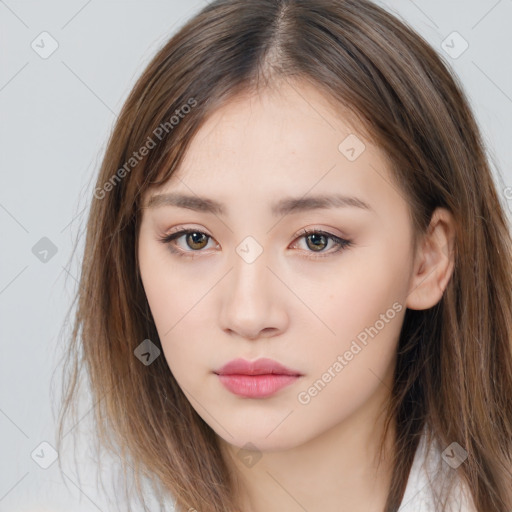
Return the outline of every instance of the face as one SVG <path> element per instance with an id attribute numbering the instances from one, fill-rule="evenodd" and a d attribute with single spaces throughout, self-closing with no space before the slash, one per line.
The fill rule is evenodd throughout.
<path id="1" fill-rule="evenodd" d="M 149 191 L 145 200 L 137 247 L 142 280 L 166 359 L 173 376 L 199 415 L 228 444 L 241 447 L 250 442 L 264 452 L 288 449 L 314 439 L 332 428 L 367 416 L 385 401 L 391 384 L 397 343 L 406 307 L 412 269 L 412 230 L 407 203 L 392 181 L 385 155 L 338 116 L 320 93 L 305 83 L 293 86 L 283 84 L 279 91 L 240 96 L 224 105 L 209 118 L 195 136 L 180 167 L 160 189 Z M 300 376 L 220 376 L 215 372 L 236 357 L 251 361 L 267 357 L 294 371 Z M 189 200 L 173 201 L 167 194 L 191 196 Z"/>

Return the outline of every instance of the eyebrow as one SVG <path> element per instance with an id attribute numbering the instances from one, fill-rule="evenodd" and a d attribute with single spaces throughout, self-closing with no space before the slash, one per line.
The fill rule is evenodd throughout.
<path id="1" fill-rule="evenodd" d="M 284 198 L 272 204 L 271 209 L 272 215 L 277 216 L 283 216 L 291 213 L 321 209 L 327 209 L 347 207 L 352 207 L 374 212 L 374 209 L 366 202 L 354 196 L 348 196 L 340 194 L 328 195 L 322 195 L 302 197 L 297 198 L 293 197 Z M 154 208 L 164 206 L 174 206 L 201 212 L 210 213 L 220 216 L 226 216 L 227 210 L 223 204 L 211 199 L 194 195 L 188 195 L 180 193 L 166 193 L 151 196 L 146 206 L 148 208 Z"/>

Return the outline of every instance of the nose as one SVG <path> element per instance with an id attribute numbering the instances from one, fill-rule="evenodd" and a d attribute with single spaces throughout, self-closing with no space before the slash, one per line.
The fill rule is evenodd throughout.
<path id="1" fill-rule="evenodd" d="M 226 278 L 224 288 L 222 292 L 221 309 L 219 319 L 222 329 L 232 335 L 236 334 L 240 337 L 253 340 L 263 337 L 270 337 L 275 336 L 287 329 L 288 317 L 285 305 L 286 297 L 285 285 L 276 277 L 276 271 L 269 268 L 265 251 L 254 261 L 249 263 L 236 254 L 233 260 L 233 269 Z"/>

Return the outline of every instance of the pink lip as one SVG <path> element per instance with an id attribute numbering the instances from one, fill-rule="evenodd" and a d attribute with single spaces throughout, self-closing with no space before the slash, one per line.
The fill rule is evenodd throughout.
<path id="1" fill-rule="evenodd" d="M 263 398 L 272 395 L 282 388 L 292 383 L 302 376 L 300 372 L 288 368 L 273 360 L 265 358 L 261 358 L 252 362 L 239 358 L 231 361 L 218 370 L 214 372 L 218 375 L 221 382 L 229 391 L 240 396 L 251 398 Z"/>
<path id="2" fill-rule="evenodd" d="M 267 374 L 290 375 L 298 376 L 302 375 L 299 371 L 290 369 L 271 359 L 265 358 L 261 358 L 251 362 L 241 358 L 237 358 L 229 362 L 218 370 L 214 372 L 221 375 L 262 375 Z"/>

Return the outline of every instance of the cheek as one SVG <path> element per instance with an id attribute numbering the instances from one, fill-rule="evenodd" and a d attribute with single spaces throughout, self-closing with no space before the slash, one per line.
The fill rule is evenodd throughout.
<path id="1" fill-rule="evenodd" d="M 400 300 L 400 286 L 394 274 L 387 272 L 381 266 L 363 267 L 351 266 L 351 272 L 332 281 L 335 291 L 328 294 L 328 301 L 324 301 L 322 308 L 317 313 L 335 333 L 335 337 L 327 332 L 313 350 L 307 348 L 310 373 L 301 390 L 302 394 L 297 400 L 303 413 L 302 421 L 312 423 L 314 417 L 324 417 L 328 423 L 334 424 L 347 418 L 375 395 L 384 396 L 392 386 L 392 372 L 405 309 Z M 340 404 L 335 409 L 331 404 Z M 304 328 L 312 330 L 311 326 Z"/>
<path id="2" fill-rule="evenodd" d="M 176 280 L 166 275 L 158 273 L 157 267 L 154 267 L 148 271 L 143 279 L 144 287 L 147 298 L 150 308 L 162 345 L 171 345 L 173 340 L 177 339 L 176 334 L 186 328 L 188 323 L 194 315 L 194 305 L 198 302 L 199 298 L 196 293 L 187 293 L 188 289 L 176 282 Z"/>
<path id="3" fill-rule="evenodd" d="M 181 386 L 189 388 L 190 375 L 194 374 L 190 371 L 197 357 L 198 352 L 197 319 L 194 320 L 194 311 L 193 304 L 197 302 L 187 298 L 185 293 L 174 286 L 167 277 L 158 279 L 147 279 L 145 287 L 148 300 L 162 347 L 163 354 L 172 373 Z"/>
<path id="4" fill-rule="evenodd" d="M 181 271 L 180 264 L 176 262 L 161 244 L 149 239 L 149 234 L 142 234 L 139 246 L 139 261 L 141 278 L 146 296 L 159 334 L 163 343 L 167 332 L 169 335 L 173 328 L 187 313 L 198 299 L 201 293 L 197 284 L 191 281 L 192 277 L 185 274 Z"/>
<path id="5" fill-rule="evenodd" d="M 385 253 L 374 246 L 365 251 L 360 251 L 350 259 L 346 259 L 338 269 L 332 273 L 327 284 L 327 289 L 323 286 L 309 289 L 306 297 L 311 309 L 324 323 L 329 329 L 324 330 L 326 339 L 335 339 L 339 345 L 350 340 L 366 328 L 371 326 L 379 320 L 380 316 L 390 310 L 388 317 L 393 317 L 397 308 L 393 309 L 393 303 L 405 301 L 404 292 L 407 288 L 407 274 L 404 270 L 405 266 L 395 262 L 404 260 Z"/>
<path id="6" fill-rule="evenodd" d="M 318 291 L 310 298 L 316 313 L 330 329 L 325 329 L 320 325 L 324 342 L 316 345 L 314 351 L 307 349 L 312 370 L 308 384 L 320 379 L 320 388 L 325 381 L 329 381 L 321 397 L 311 409 L 327 407 L 330 400 L 342 400 L 346 407 L 345 411 L 357 407 L 389 378 L 389 370 L 395 359 L 398 340 L 405 312 L 404 295 L 406 276 L 403 270 L 403 261 L 394 254 L 386 252 L 384 243 L 382 251 L 375 245 L 360 253 L 331 277 L 328 293 Z M 312 331 L 312 325 L 305 319 L 304 332 Z M 329 371 L 337 377 L 325 375 Z"/>
<path id="7" fill-rule="evenodd" d="M 171 332 L 174 325 L 178 322 L 180 310 L 180 296 L 183 297 L 183 290 L 178 280 L 178 274 L 170 271 L 169 261 L 167 261 L 161 251 L 157 251 L 142 235 L 139 244 L 139 267 L 143 286 L 148 302 L 160 339 L 163 343 L 167 333 Z"/>
<path id="8" fill-rule="evenodd" d="M 178 382 L 188 388 L 191 374 L 190 370 L 197 362 L 198 354 L 204 353 L 204 337 L 206 333 L 204 326 L 204 316 L 205 294 L 211 289 L 215 281 L 211 283 L 194 280 L 193 276 L 188 276 L 186 272 L 180 272 L 179 265 L 173 263 L 163 250 L 163 255 L 158 251 L 151 252 L 143 248 L 140 252 L 140 271 L 145 292 L 163 350 L 163 354 L 173 374 Z"/>

